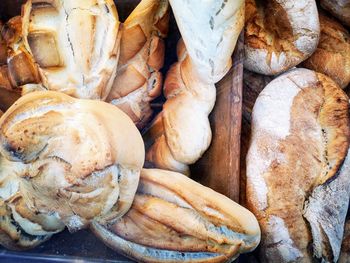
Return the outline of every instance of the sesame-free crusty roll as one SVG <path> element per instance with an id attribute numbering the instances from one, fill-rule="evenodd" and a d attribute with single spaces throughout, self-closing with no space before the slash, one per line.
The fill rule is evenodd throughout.
<path id="1" fill-rule="evenodd" d="M 15 180 L 18 180 L 18 194 L 23 200 L 24 204 L 30 211 L 48 215 L 57 214 L 59 219 L 72 231 L 80 229 L 89 224 L 92 219 L 102 222 L 113 221 L 127 212 L 131 205 L 137 188 L 140 172 L 144 162 L 144 145 L 140 133 L 129 117 L 116 107 L 104 102 L 89 100 L 75 99 L 62 93 L 48 91 L 44 92 L 33 92 L 22 97 L 0 118 L 0 155 L 8 161 L 6 170 L 0 172 Z M 10 196 L 4 199 L 10 207 L 18 201 Z M 4 167 L 0 165 L 0 171 Z"/>
<path id="2" fill-rule="evenodd" d="M 245 45 L 245 56 L 244 67 L 249 70 L 258 73 L 266 75 L 276 75 L 296 66 L 307 58 L 316 50 L 319 40 L 320 30 L 318 13 L 315 0 L 292 1 L 274 0 L 261 1 L 255 0 L 246 0 Z"/>
<path id="3" fill-rule="evenodd" d="M 317 259 L 323 262 L 337 262 L 341 246 L 344 223 L 348 207 L 350 190 L 350 155 L 348 155 L 350 133 L 349 118 L 349 99 L 334 81 L 322 74 L 306 69 L 294 69 L 282 75 L 270 82 L 260 94 L 254 106 L 252 117 L 252 129 L 250 146 L 247 156 L 247 200 L 248 208 L 257 216 L 262 232 L 262 239 L 260 251 L 261 262 L 312 262 Z"/>
<path id="4" fill-rule="evenodd" d="M 260 229 L 257 221 L 253 214 L 228 198 L 198 183 L 179 173 L 155 169 L 142 169 L 140 183 L 132 206 L 128 213 L 112 225 L 105 226 L 94 221 L 91 225 L 92 231 L 107 245 L 126 256 L 138 262 L 157 262 L 161 263 L 170 262 L 230 262 L 241 254 L 254 250 L 260 242 Z"/>

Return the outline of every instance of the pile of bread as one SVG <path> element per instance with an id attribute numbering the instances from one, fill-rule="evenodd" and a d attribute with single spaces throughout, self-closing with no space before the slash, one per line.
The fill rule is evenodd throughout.
<path id="1" fill-rule="evenodd" d="M 0 105 L 5 111 L 0 119 L 0 244 L 10 249 L 27 249 L 35 247 L 67 227 L 71 233 L 87 227 L 107 245 L 124 255 L 140 262 L 231 262 L 241 254 L 253 251 L 259 244 L 259 260 L 263 262 L 336 262 L 339 257 L 350 193 L 350 159 L 347 155 L 350 141 L 349 99 L 343 90 L 350 82 L 350 35 L 345 27 L 350 25 L 350 0 L 321 1 L 241 0 L 142 0 L 123 23 L 119 21 L 118 12 L 113 0 L 29 0 L 23 5 L 21 16 L 12 18 L 2 26 L 0 41 Z M 188 178 L 189 166 L 197 161 L 209 147 L 212 136 L 208 116 L 215 105 L 216 93 L 215 84 L 227 74 L 232 65 L 231 56 L 243 26 L 245 34 L 245 68 L 256 73 L 275 77 L 260 93 L 252 113 L 252 135 L 247 158 L 246 208 Z M 177 48 L 178 63 L 173 64 L 163 78 L 161 72 L 167 52 L 164 41 L 167 35 L 170 12 L 174 14 L 181 36 Z M 163 93 L 166 99 L 161 112 L 153 119 L 152 101 Z M 321 10 L 321 6 L 342 22 L 337 21 Z M 143 140 L 140 132 L 148 125 L 147 133 Z M 145 161 L 152 169 L 144 169 Z"/>

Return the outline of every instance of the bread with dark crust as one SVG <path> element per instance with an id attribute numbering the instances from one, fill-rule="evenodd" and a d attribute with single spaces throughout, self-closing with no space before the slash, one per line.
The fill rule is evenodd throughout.
<path id="1" fill-rule="evenodd" d="M 252 132 L 250 146 L 247 157 L 247 206 L 257 217 L 262 230 L 262 241 L 260 251 L 262 262 L 312 262 L 314 257 L 325 262 L 336 262 L 339 256 L 345 218 L 348 206 L 350 190 L 350 155 L 348 155 L 350 133 L 349 118 L 349 100 L 345 93 L 327 76 L 305 69 L 295 69 L 284 74 L 269 83 L 259 96 L 254 106 L 252 117 Z"/>
<path id="2" fill-rule="evenodd" d="M 245 35 L 245 56 L 244 67 L 249 70 L 258 73 L 266 75 L 275 75 L 284 72 L 300 63 L 311 55 L 315 50 L 318 44 L 320 31 L 318 13 L 315 0 L 294 1 L 272 0 L 265 1 L 253 0 L 246 0 Z"/>
<path id="3" fill-rule="evenodd" d="M 302 66 L 309 69 L 325 74 L 331 78 L 342 88 L 346 88 L 350 82 L 350 32 L 334 19 L 327 17 L 324 13 L 320 12 L 319 18 L 320 18 L 321 35 L 319 44 L 316 50 L 309 59 L 303 62 Z"/>
<path id="4" fill-rule="evenodd" d="M 321 5 L 324 9 L 328 11 L 345 25 L 350 26 L 350 0 L 320 0 Z"/>

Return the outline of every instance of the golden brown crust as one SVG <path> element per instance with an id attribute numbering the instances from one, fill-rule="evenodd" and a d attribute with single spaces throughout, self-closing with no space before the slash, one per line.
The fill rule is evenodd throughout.
<path id="1" fill-rule="evenodd" d="M 313 55 L 302 64 L 305 67 L 324 74 L 332 78 L 341 88 L 345 88 L 350 82 L 350 34 L 344 27 L 335 20 L 326 16 L 326 15 L 320 12 L 320 22 L 321 32 L 319 45 Z"/>
<path id="2" fill-rule="evenodd" d="M 349 190 L 346 182 L 342 181 L 347 172 L 342 170 L 342 164 L 348 169 L 348 164 L 343 164 L 348 153 L 350 129 L 348 109 L 349 109 L 348 97 L 331 79 L 321 74 L 301 69 L 285 74 L 270 83 L 260 95 L 254 108 L 253 116 L 252 139 L 247 159 L 247 192 L 248 206 L 257 217 L 261 225 L 263 234 L 261 252 L 264 261 L 285 262 L 295 261 L 306 262 L 315 256 L 330 261 L 338 257 L 339 245 L 329 229 L 336 229 L 343 228 L 341 223 L 345 218 L 344 209 L 346 192 Z M 333 211 L 332 216 L 339 218 L 339 223 L 333 222 L 331 226 L 326 225 L 323 219 L 316 220 L 326 233 L 321 248 L 314 218 L 322 218 L 329 211 Z M 279 110 L 281 115 L 274 114 L 271 107 L 271 122 L 261 115 L 264 105 L 268 108 L 279 100 L 283 101 Z M 320 189 L 327 188 L 329 184 L 336 184 L 332 188 L 339 187 L 338 200 L 321 200 L 328 195 Z M 277 95 L 277 89 L 282 85 L 288 93 Z M 279 124 L 272 121 L 278 120 L 275 116 L 287 119 Z M 314 205 L 318 201 L 325 204 L 326 208 Z M 339 207 L 335 208 L 327 203 L 338 202 Z M 269 125 L 274 123 L 275 132 Z M 257 158 L 263 159 L 256 162 Z M 335 198 L 332 196 L 327 199 Z"/>

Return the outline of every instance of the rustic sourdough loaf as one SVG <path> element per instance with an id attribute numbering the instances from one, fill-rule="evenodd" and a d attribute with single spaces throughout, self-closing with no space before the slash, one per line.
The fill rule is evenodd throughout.
<path id="1" fill-rule="evenodd" d="M 27 207 L 30 211 L 47 215 L 56 214 L 65 225 L 72 231 L 85 227 L 93 219 L 102 222 L 111 221 L 125 214 L 131 206 L 137 187 L 141 168 L 144 161 L 144 146 L 140 133 L 129 117 L 116 107 L 108 103 L 91 100 L 74 99 L 62 93 L 48 91 L 44 92 L 33 92 L 22 97 L 0 118 L 0 150 L 2 161 L 0 167 L 2 177 L 9 181 L 9 189 L 1 183 L 0 196 L 10 208 Z M 23 229 L 28 229 L 22 223 L 17 220 Z M 21 216 L 25 218 L 26 212 L 21 212 Z"/>
<path id="2" fill-rule="evenodd" d="M 320 22 L 321 32 L 319 45 L 311 57 L 304 62 L 302 66 L 324 74 L 332 78 L 341 88 L 345 88 L 350 82 L 350 34 L 342 25 L 335 20 L 326 16 L 324 13 L 320 12 Z"/>
<path id="3" fill-rule="evenodd" d="M 313 257 L 326 262 L 336 262 L 339 255 L 343 233 L 343 228 L 349 200 L 350 188 L 350 157 L 348 153 L 350 133 L 349 128 L 349 99 L 346 95 L 329 77 L 306 69 L 294 69 L 273 80 L 260 94 L 255 104 L 252 116 L 252 130 L 250 146 L 247 157 L 247 201 L 248 207 L 258 218 L 262 232 L 261 256 L 262 262 L 312 262 Z"/>
<path id="4" fill-rule="evenodd" d="M 132 207 L 127 214 L 111 226 L 106 226 L 93 222 L 91 226 L 94 233 L 108 245 L 117 251 L 139 262 L 157 262 L 161 263 L 168 262 L 230 262 L 240 254 L 254 250 L 260 241 L 260 230 L 257 220 L 251 212 L 224 196 L 208 188 L 201 185 L 181 174 L 164 170 L 150 169 L 142 169 L 140 183 Z"/>
<path id="5" fill-rule="evenodd" d="M 318 13 L 315 0 L 292 1 L 272 0 L 265 1 L 251 0 L 246 0 L 245 45 L 245 58 L 244 65 L 247 70 L 266 75 L 274 75 L 285 71 L 299 64 L 314 52 L 318 43 L 320 31 Z"/>

